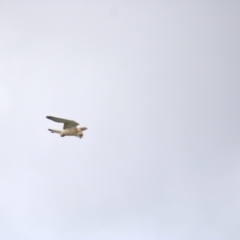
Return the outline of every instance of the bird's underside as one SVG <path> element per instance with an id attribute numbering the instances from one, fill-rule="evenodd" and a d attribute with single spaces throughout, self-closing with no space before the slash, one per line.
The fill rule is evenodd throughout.
<path id="1" fill-rule="evenodd" d="M 88 129 L 85 127 L 76 127 L 80 124 L 76 122 L 75 121 L 61 118 L 50 116 L 45 117 L 51 120 L 59 123 L 63 123 L 63 130 L 60 130 L 48 129 L 50 132 L 60 134 L 61 137 L 68 136 L 75 136 L 81 138 L 83 137 L 83 131 Z"/>

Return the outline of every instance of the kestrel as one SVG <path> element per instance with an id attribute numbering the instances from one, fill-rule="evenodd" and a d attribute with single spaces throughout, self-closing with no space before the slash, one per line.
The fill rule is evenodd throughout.
<path id="1" fill-rule="evenodd" d="M 53 121 L 61 123 L 64 123 L 63 129 L 62 130 L 58 130 L 48 129 L 51 133 L 56 133 L 60 134 L 61 137 L 68 136 L 75 136 L 81 138 L 83 137 L 83 131 L 87 130 L 87 128 L 85 127 L 76 127 L 80 124 L 76 122 L 75 121 L 61 118 L 50 116 L 45 117 Z"/>

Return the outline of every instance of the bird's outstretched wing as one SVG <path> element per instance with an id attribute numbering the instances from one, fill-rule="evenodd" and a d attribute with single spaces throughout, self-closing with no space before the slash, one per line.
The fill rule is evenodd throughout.
<path id="1" fill-rule="evenodd" d="M 50 116 L 45 117 L 53 121 L 61 123 L 64 123 L 64 127 L 63 128 L 65 129 L 78 126 L 80 124 L 76 122 L 75 121 L 61 118 Z"/>

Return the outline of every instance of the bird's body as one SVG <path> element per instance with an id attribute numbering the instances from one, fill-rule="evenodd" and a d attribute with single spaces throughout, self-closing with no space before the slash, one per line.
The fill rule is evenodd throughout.
<path id="1" fill-rule="evenodd" d="M 88 129 L 85 127 L 76 127 L 80 124 L 72 120 L 65 119 L 49 116 L 47 116 L 47 118 L 53 121 L 61 123 L 64 123 L 64 126 L 62 130 L 58 130 L 48 129 L 49 131 L 53 133 L 57 133 L 60 134 L 61 137 L 68 136 L 75 136 L 81 138 L 83 137 L 83 131 Z"/>

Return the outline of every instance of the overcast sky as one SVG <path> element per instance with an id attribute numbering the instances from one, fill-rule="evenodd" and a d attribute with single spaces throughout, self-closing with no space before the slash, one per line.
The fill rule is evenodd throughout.
<path id="1" fill-rule="evenodd" d="M 122 1 L 73 0 L 19 1 L 0 1 L 0 122 L 1 126 L 0 151 L 0 240 L 182 240 L 240 240 L 240 35 L 240 1 L 173 1 L 169 0 L 149 1 L 138 0 Z M 46 119 L 47 115 L 72 119 L 89 128 L 82 139 L 71 137 L 62 138 L 49 132 L 48 128 L 61 129 L 62 125 Z"/>

